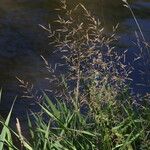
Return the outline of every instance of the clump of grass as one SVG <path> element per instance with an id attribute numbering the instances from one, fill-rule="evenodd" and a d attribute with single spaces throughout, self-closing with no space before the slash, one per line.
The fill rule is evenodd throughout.
<path id="1" fill-rule="evenodd" d="M 12 138 L 9 130 L 8 127 L 11 115 L 14 104 L 14 102 L 9 113 L 7 117 L 5 122 L 3 122 L 2 118 L 0 122 L 3 126 L 0 136 L 0 150 L 3 150 L 6 144 L 8 144 L 10 148 L 9 149 L 11 150 L 12 148 L 11 149 L 12 142 Z M 1 100 L 2 89 L 0 92 L 0 98 Z"/>
<path id="2" fill-rule="evenodd" d="M 62 58 L 65 62 L 65 68 L 67 71 L 59 77 L 54 72 L 60 67 L 52 68 L 44 58 L 45 64 L 52 77 L 49 82 L 52 87 L 54 83 L 56 87 L 52 92 L 56 94 L 55 104 L 43 91 L 43 102 L 38 104 L 41 108 L 41 112 L 33 115 L 31 119 L 28 115 L 28 120 L 30 135 L 30 141 L 26 142 L 21 132 L 19 120 L 17 123 L 18 129 L 18 136 L 21 142 L 22 148 L 26 149 L 41 150 L 41 149 L 46 150 L 52 149 L 61 150 L 119 150 L 148 149 L 149 147 L 149 127 L 150 129 L 149 117 L 150 105 L 148 101 L 149 96 L 141 97 L 131 95 L 128 85 L 126 83 L 132 70 L 130 66 L 125 65 L 124 60 L 126 53 L 120 54 L 117 52 L 113 46 L 113 42 L 117 40 L 115 34 L 117 28 L 115 27 L 110 35 L 105 35 L 103 28 L 98 20 L 90 14 L 82 4 L 77 5 L 74 9 L 68 10 L 65 0 L 63 0 L 60 14 L 63 14 L 63 18 L 61 15 L 56 22 L 56 26 L 59 29 L 54 29 L 42 27 L 48 31 L 51 44 L 55 46 L 56 52 L 62 55 Z M 34 97 L 31 93 L 31 87 L 29 93 Z M 64 63 L 60 66 L 64 67 Z M 33 117 L 35 121 L 31 121 Z M 25 82 L 19 79 L 24 84 Z M 137 102 L 141 100 L 141 103 Z"/>
<path id="3" fill-rule="evenodd" d="M 62 55 L 62 58 L 65 62 L 65 66 L 67 63 L 67 72 L 63 76 L 65 83 L 64 91 L 60 91 L 60 95 L 66 95 L 66 93 L 70 92 L 70 89 L 73 89 L 70 96 L 74 95 L 76 103 L 80 103 L 82 97 L 86 98 L 86 93 L 89 93 L 91 85 L 99 89 L 106 83 L 105 87 L 106 86 L 112 86 L 117 92 L 121 89 L 125 82 L 128 78 L 131 71 L 129 67 L 124 64 L 123 59 L 125 57 L 125 53 L 119 55 L 113 46 L 113 42 L 117 40 L 115 36 L 115 32 L 118 27 L 114 27 L 111 35 L 105 36 L 104 29 L 101 25 L 100 21 L 93 17 L 86 9 L 82 4 L 77 5 L 73 10 L 67 10 L 67 4 L 63 0 L 62 12 L 66 12 L 63 15 L 64 17 L 59 16 L 59 19 L 55 21 L 60 28 L 56 29 L 52 32 L 51 27 L 46 29 L 49 33 L 49 37 L 52 42 L 55 46 L 56 52 Z"/>
<path id="4" fill-rule="evenodd" d="M 29 150 L 33 150 L 30 146 L 26 141 L 21 132 L 21 128 L 19 122 L 18 118 L 17 121 L 17 122 L 16 126 L 18 131 L 18 133 L 14 132 L 9 126 L 11 119 L 11 117 L 13 109 L 16 99 L 17 98 L 15 98 L 12 105 L 7 117 L 5 121 L 4 118 L 1 117 L 0 122 L 1 125 L 2 123 L 2 127 L 0 137 L 0 150 L 22 150 L 23 148 L 23 147 Z M 13 136 L 17 137 L 21 143 L 21 147 L 22 148 L 18 148 L 14 143 Z M 0 99 L 1 101 L 2 90 L 0 90 Z M 20 144 L 16 144 L 19 145 L 20 145 Z"/>

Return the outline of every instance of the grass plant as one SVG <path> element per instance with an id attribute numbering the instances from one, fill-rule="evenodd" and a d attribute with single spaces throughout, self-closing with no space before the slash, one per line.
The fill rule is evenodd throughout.
<path id="1" fill-rule="evenodd" d="M 112 32 L 110 35 L 106 35 L 100 23 L 100 21 L 91 15 L 82 4 L 78 4 L 75 8 L 69 10 L 65 0 L 62 0 L 62 6 L 60 10 L 60 15 L 56 21 L 56 27 L 54 30 L 50 25 L 49 28 L 41 26 L 49 32 L 50 43 L 55 47 L 57 53 L 61 54 L 65 63 L 61 65 L 62 67 L 66 69 L 65 73 L 58 77 L 55 73 L 55 70 L 59 70 L 60 66 L 54 68 L 53 69 L 43 57 L 46 67 L 51 74 L 52 78 L 48 80 L 51 87 L 54 85 L 56 86 L 51 93 L 55 94 L 55 101 L 51 100 L 46 92 L 43 92 L 43 98 L 42 102 L 37 104 L 41 107 L 41 112 L 32 114 L 32 118 L 28 114 L 28 125 L 30 133 L 29 138 L 25 139 L 21 131 L 21 124 L 17 118 L 17 135 L 14 131 L 10 132 L 8 125 L 10 118 L 11 111 L 7 118 L 0 136 L 1 140 L 0 148 L 2 149 L 4 142 L 7 144 L 10 149 L 9 144 L 13 145 L 13 140 L 10 138 L 11 134 L 15 134 L 19 139 L 21 144 L 21 149 L 30 150 L 139 150 L 148 150 L 150 146 L 150 131 L 150 120 L 149 116 L 150 110 L 149 95 L 142 97 L 131 94 L 126 81 L 130 80 L 129 76 L 132 71 L 132 67 L 126 65 L 124 61 L 126 52 L 121 54 L 117 52 L 113 46 L 113 43 L 117 41 L 115 34 L 117 27 L 114 27 Z M 30 88 L 30 93 L 35 97 Z M 19 149 L 14 146 L 13 149 Z M 25 82 L 21 82 L 21 84 L 25 84 Z M 29 87 L 24 85 L 21 87 Z"/>

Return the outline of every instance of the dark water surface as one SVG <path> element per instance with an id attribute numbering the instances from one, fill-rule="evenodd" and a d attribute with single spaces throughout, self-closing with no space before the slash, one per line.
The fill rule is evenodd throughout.
<path id="1" fill-rule="evenodd" d="M 58 5 L 58 0 L 0 0 L 0 85 L 3 89 L 2 101 L 0 105 L 0 112 L 2 115 L 6 114 L 9 110 L 15 95 L 20 95 L 21 91 L 18 87 L 18 81 L 16 80 L 16 76 L 33 82 L 37 87 L 42 88 L 44 87 L 44 83 L 41 79 L 47 76 L 47 72 L 44 68 L 43 62 L 40 56 L 41 55 L 47 56 L 51 64 L 53 64 L 59 61 L 58 57 L 52 54 L 51 53 L 52 49 L 48 46 L 48 42 L 47 33 L 40 28 L 38 24 L 46 25 L 51 22 L 56 18 L 56 13 L 54 10 Z M 129 48 L 128 57 L 129 61 L 131 61 L 133 53 L 136 51 L 136 47 L 134 47 L 132 41 L 135 41 L 134 31 L 137 30 L 138 31 L 137 27 L 132 17 L 127 8 L 123 7 L 123 4 L 121 0 L 78 0 L 79 2 L 83 2 L 91 11 L 95 16 L 99 17 L 108 33 L 114 24 L 115 26 L 119 21 L 120 25 L 120 30 L 118 34 L 122 36 L 118 45 L 120 49 Z M 148 43 L 150 40 L 150 0 L 130 0 L 130 4 L 141 26 L 142 30 Z M 134 83 L 133 81 L 134 92 L 149 92 L 150 90 L 149 84 L 150 76 L 149 72 L 150 64 L 146 65 L 147 74 L 143 78 L 137 75 L 136 70 L 133 75 Z M 18 97 L 14 110 L 14 117 L 19 116 L 24 116 L 27 109 L 35 109 L 35 105 L 29 100 Z M 146 84 L 146 86 L 136 86 L 137 81 L 141 83 Z M 70 0 L 70 4 L 73 5 L 74 0 Z"/>

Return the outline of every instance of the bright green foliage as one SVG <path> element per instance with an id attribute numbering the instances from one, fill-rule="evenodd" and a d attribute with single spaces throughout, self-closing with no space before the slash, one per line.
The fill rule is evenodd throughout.
<path id="1" fill-rule="evenodd" d="M 128 102 L 123 99 L 112 105 L 112 102 L 105 104 L 104 108 L 100 107 L 95 110 L 92 110 L 92 106 L 89 106 L 89 110 L 86 115 L 83 114 L 79 111 L 75 111 L 75 109 L 71 109 L 63 102 L 58 101 L 54 105 L 49 98 L 45 94 L 45 100 L 41 106 L 42 110 L 41 115 L 35 115 L 35 124 L 36 128 L 32 128 L 31 132 L 32 131 L 34 135 L 30 140 L 33 147 L 33 149 L 39 150 L 43 149 L 44 150 L 52 149 L 61 150 L 59 149 L 66 150 L 97 150 L 95 149 L 104 150 L 119 150 L 117 149 L 124 150 L 133 150 L 144 146 L 148 149 L 148 144 L 142 142 L 147 142 L 150 140 L 146 136 L 148 133 L 148 129 L 150 126 L 149 122 L 142 117 L 143 114 L 140 109 L 135 111 L 133 105 L 129 101 L 132 100 L 128 97 Z M 142 113 L 139 115 L 140 111 Z"/>

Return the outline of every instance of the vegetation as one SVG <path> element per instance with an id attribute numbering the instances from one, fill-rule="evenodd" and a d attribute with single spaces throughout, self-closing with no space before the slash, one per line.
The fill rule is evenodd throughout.
<path id="1" fill-rule="evenodd" d="M 67 6 L 65 1 L 62 1 L 62 7 L 59 11 L 63 16 L 59 16 L 55 26 L 59 29 L 54 29 L 42 27 L 49 32 L 50 43 L 54 46 L 56 50 L 62 57 L 64 64 L 58 65 L 53 68 L 49 65 L 47 61 L 42 57 L 49 72 L 51 77 L 48 81 L 53 88 L 52 93 L 55 94 L 55 100 L 53 101 L 49 98 L 47 91 L 43 92 L 43 99 L 41 103 L 37 102 L 41 108 L 41 112 L 32 115 L 32 118 L 28 115 L 29 138 L 25 138 L 22 133 L 19 119 L 17 119 L 17 131 L 12 131 L 8 126 L 13 105 L 5 122 L 0 122 L 4 125 L 0 137 L 0 150 L 5 149 L 5 145 L 10 150 L 14 149 L 18 150 L 22 149 L 31 150 L 109 150 L 138 150 L 136 149 L 148 150 L 150 141 L 149 134 L 150 124 L 149 111 L 150 113 L 149 95 L 144 96 L 132 95 L 127 84 L 130 80 L 130 74 L 132 71 L 132 67 L 125 64 L 124 59 L 127 51 L 120 53 L 115 49 L 114 44 L 117 40 L 115 34 L 117 27 L 114 27 L 112 33 L 108 35 L 104 34 L 104 30 L 99 21 L 90 14 L 82 4 L 77 5 L 74 9 L 68 10 Z M 35 93 L 21 80 L 22 87 L 26 88 L 26 93 L 34 95 Z M 20 147 L 15 146 L 12 139 L 13 134 L 20 140 Z M 60 77 L 57 76 L 57 71 L 61 68 L 65 69 L 65 73 Z M 128 3 L 124 1 L 127 6 L 128 8 Z"/>

